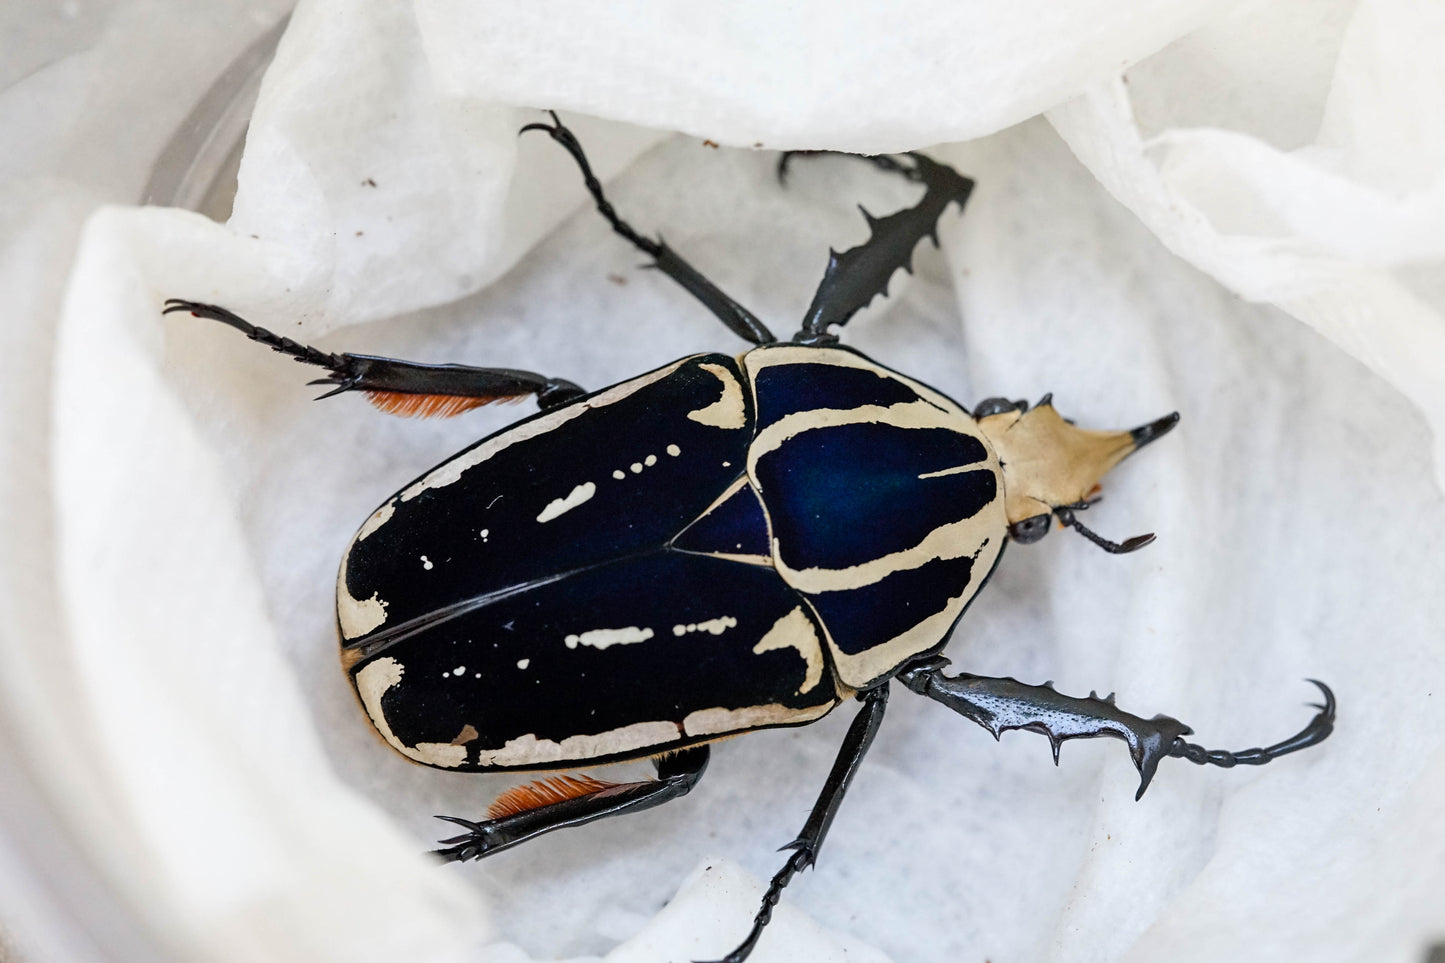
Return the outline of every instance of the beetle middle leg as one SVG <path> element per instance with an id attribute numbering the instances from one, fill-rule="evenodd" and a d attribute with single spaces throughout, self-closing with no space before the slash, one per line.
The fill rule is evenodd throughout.
<path id="1" fill-rule="evenodd" d="M 365 392 L 377 407 L 394 414 L 450 416 L 490 402 L 517 400 L 534 395 L 543 410 L 566 403 L 586 393 L 584 389 L 570 381 L 516 369 L 474 367 L 454 364 L 433 365 L 368 355 L 325 352 L 262 328 L 219 306 L 169 298 L 164 313 L 188 312 L 198 317 L 219 321 L 244 333 L 247 337 L 303 363 L 327 369 L 328 375 L 310 383 L 335 386 L 320 398 L 355 390 Z"/>
<path id="2" fill-rule="evenodd" d="M 444 848 L 433 851 L 447 861 L 478 859 L 522 843 L 553 830 L 587 823 L 601 818 L 644 810 L 687 794 L 702 776 L 710 756 L 709 746 L 701 745 L 659 757 L 656 761 L 658 779 L 616 784 L 598 784 L 598 788 L 563 800 L 521 809 L 496 818 L 474 821 L 452 816 L 436 817 L 466 828 L 467 832 L 441 841 Z"/>
<path id="3" fill-rule="evenodd" d="M 941 673 L 949 661 L 935 656 L 912 663 L 898 674 L 899 680 L 917 693 L 928 696 L 984 727 L 997 738 L 1008 729 L 1029 729 L 1049 737 L 1056 765 L 1061 743 L 1069 739 L 1108 736 L 1124 739 L 1142 779 L 1135 799 L 1143 796 L 1162 758 L 1180 757 L 1201 765 L 1208 764 L 1228 768 L 1238 765 L 1261 765 L 1286 754 L 1318 744 L 1331 734 L 1335 715 L 1335 698 L 1328 685 L 1310 679 L 1322 692 L 1324 703 L 1311 705 L 1319 711 L 1299 733 L 1271 746 L 1240 751 L 1210 750 L 1182 738 L 1193 730 L 1174 718 L 1160 714 L 1147 720 L 1116 708 L 1112 694 L 1102 700 L 1092 693 L 1086 698 L 1064 696 L 1047 683 L 1036 687 L 1012 679 L 968 675 L 946 676 Z"/>
<path id="4" fill-rule="evenodd" d="M 797 873 L 813 865 L 819 850 L 847 790 L 880 726 L 887 703 L 889 686 L 886 682 L 858 696 L 865 703 L 850 726 L 826 782 L 804 827 L 797 837 L 782 848 L 794 851 L 786 863 L 772 878 L 750 932 L 743 942 L 718 963 L 741 963 L 750 955 L 770 920 L 783 890 Z"/>
<path id="5" fill-rule="evenodd" d="M 938 220 L 952 203 L 963 209 L 975 183 L 952 168 L 919 153 L 907 153 L 907 163 L 889 155 L 851 155 L 926 187 L 924 195 L 915 205 L 879 218 L 860 208 L 870 227 L 870 238 L 863 244 L 840 253 L 831 251 L 828 264 L 794 342 L 812 344 L 830 344 L 838 339 L 828 329 L 843 324 L 880 294 L 886 295 L 889 282 L 896 269 L 912 270 L 912 253 L 923 237 L 931 237 L 936 245 Z M 795 154 L 833 153 L 800 151 L 783 154 L 778 166 L 779 181 L 785 180 L 789 159 Z"/>
<path id="6" fill-rule="evenodd" d="M 616 213 L 615 209 L 605 196 L 600 182 L 594 174 L 578 139 L 560 120 L 554 112 L 550 112 L 552 124 L 535 123 L 524 126 L 521 133 L 536 130 L 545 132 L 570 153 L 583 175 L 584 183 L 598 210 L 615 232 L 654 259 L 654 266 L 682 286 L 739 337 L 758 345 L 769 343 L 777 340 L 768 328 L 750 311 L 735 301 L 710 281 L 659 238 L 655 240 L 640 234 Z"/>

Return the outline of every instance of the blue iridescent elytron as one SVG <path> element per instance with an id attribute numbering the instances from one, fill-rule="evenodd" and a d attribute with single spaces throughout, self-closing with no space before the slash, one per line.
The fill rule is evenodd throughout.
<path id="1" fill-rule="evenodd" d="M 276 334 L 215 305 L 172 299 L 166 308 L 220 321 L 275 350 L 323 369 L 332 394 L 360 391 L 388 413 L 449 415 L 499 399 L 535 396 L 541 411 L 461 451 L 384 502 L 362 525 L 343 555 L 336 588 L 343 664 L 372 723 L 391 746 L 414 762 L 452 771 L 554 770 L 651 757 L 658 778 L 613 782 L 589 775 L 550 777 L 503 793 L 481 819 L 441 816 L 464 829 L 437 852 L 449 861 L 488 856 L 554 830 L 648 808 L 686 794 L 705 771 L 712 741 L 758 728 L 805 725 L 853 697 L 862 703 L 807 821 L 766 891 L 748 934 L 724 959 L 741 963 L 755 947 L 788 881 L 811 864 L 883 718 L 893 680 L 990 730 L 1027 729 L 1046 735 L 1055 751 L 1068 739 L 1111 735 L 1126 742 L 1144 792 L 1163 758 L 1222 766 L 1257 765 L 1322 741 L 1332 731 L 1335 699 L 1324 683 L 1318 712 L 1298 734 L 1268 747 L 1233 753 L 1185 741 L 1191 729 L 1169 716 L 1138 717 L 1095 695 L 1080 699 L 1008 678 L 945 674 L 941 651 L 954 626 L 997 564 L 1006 541 L 1037 543 L 1055 524 L 1071 527 L 1111 554 L 1141 549 L 1153 535 L 1112 543 L 1080 523 L 1104 475 L 1128 455 L 1172 429 L 1176 414 L 1128 431 L 1088 431 L 1059 416 L 1048 397 L 1034 405 L 993 397 L 970 409 L 840 344 L 833 331 L 879 294 L 951 205 L 964 206 L 973 182 L 922 154 L 866 160 L 925 189 L 915 205 L 869 222 L 870 240 L 831 258 L 797 335 L 785 342 L 665 244 L 640 234 L 615 213 L 572 132 L 554 117 L 537 125 L 572 155 L 603 218 L 752 348 L 739 356 L 698 354 L 591 394 L 567 380 L 515 369 L 426 364 L 316 349 Z"/>

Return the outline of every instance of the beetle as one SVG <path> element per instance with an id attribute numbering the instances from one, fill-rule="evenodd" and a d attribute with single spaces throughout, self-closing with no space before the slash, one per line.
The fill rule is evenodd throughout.
<path id="1" fill-rule="evenodd" d="M 974 182 L 921 153 L 865 159 L 925 188 L 917 204 L 870 222 L 869 240 L 830 259 L 798 333 L 785 342 L 664 243 L 641 235 L 614 211 L 575 136 L 554 115 L 522 129 L 544 131 L 570 153 L 601 216 L 752 347 L 740 355 L 696 354 L 594 393 L 564 379 L 513 369 L 428 364 L 316 349 L 275 334 L 215 305 L 172 299 L 165 308 L 219 321 L 298 361 L 325 369 L 329 395 L 360 390 L 390 413 L 450 415 L 492 401 L 535 396 L 540 410 L 446 460 L 385 501 L 360 527 L 343 556 L 336 585 L 342 663 L 373 726 L 394 749 L 420 765 L 467 772 L 563 770 L 642 758 L 654 759 L 658 778 L 618 783 L 581 775 L 553 776 L 507 791 L 480 820 L 440 816 L 464 829 L 437 851 L 445 860 L 480 859 L 556 829 L 648 808 L 687 794 L 707 768 L 711 741 L 757 729 L 808 724 L 852 698 L 861 702 L 816 804 L 767 890 L 747 937 L 724 960 L 741 963 L 759 940 L 785 885 L 812 862 L 884 715 L 892 681 L 945 705 L 993 733 L 1028 728 L 1048 737 L 1056 763 L 1062 741 L 1107 735 L 1125 740 L 1144 792 L 1163 757 L 1219 766 L 1256 765 L 1321 742 L 1332 732 L 1336 699 L 1323 682 L 1317 712 L 1301 732 L 1269 747 L 1230 752 L 1188 743 L 1189 727 L 1169 716 L 1138 717 L 1095 695 L 1079 698 L 1007 678 L 944 674 L 943 646 L 1009 542 L 1036 543 L 1058 522 L 1116 555 L 1144 547 L 1153 534 L 1115 543 L 1080 522 L 1104 475 L 1128 455 L 1173 429 L 1177 412 L 1126 431 L 1085 431 L 1058 414 L 1048 395 L 1035 405 L 993 397 L 971 408 L 840 343 L 834 331 L 881 293 L 950 206 L 964 207 Z"/>

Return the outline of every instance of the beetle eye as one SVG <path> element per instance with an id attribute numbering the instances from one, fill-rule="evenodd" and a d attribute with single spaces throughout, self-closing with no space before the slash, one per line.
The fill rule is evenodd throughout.
<path id="1" fill-rule="evenodd" d="M 1009 535 L 1015 540 L 1024 544 L 1036 542 L 1044 537 L 1049 531 L 1051 520 L 1051 514 L 1040 514 L 1022 520 L 1009 526 Z"/>
<path id="2" fill-rule="evenodd" d="M 978 419 L 1018 409 L 1018 404 L 1006 398 L 997 397 L 985 399 L 978 404 L 973 413 L 973 418 Z"/>

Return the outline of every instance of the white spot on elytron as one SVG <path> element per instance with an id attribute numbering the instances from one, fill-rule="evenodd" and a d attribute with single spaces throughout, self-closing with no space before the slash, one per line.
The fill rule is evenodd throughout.
<path id="1" fill-rule="evenodd" d="M 566 636 L 564 640 L 569 649 L 574 649 L 580 644 L 596 648 L 600 650 L 619 644 L 631 644 L 645 641 L 653 637 L 653 631 L 649 628 L 630 627 L 616 629 L 598 629 Z"/>
<path id="2" fill-rule="evenodd" d="M 420 560 L 423 564 L 424 570 L 433 570 L 434 564 L 424 555 L 420 556 Z"/>
<path id="3" fill-rule="evenodd" d="M 480 529 L 480 537 L 484 540 L 482 541 L 487 541 L 489 537 L 489 529 Z"/>
<path id="4" fill-rule="evenodd" d="M 699 631 L 708 633 L 715 636 L 721 634 L 728 629 L 736 627 L 737 623 L 736 619 L 730 616 L 724 616 L 698 623 L 693 623 L 685 625 L 679 624 L 673 627 L 673 635 L 680 636 Z"/>
<path id="5" fill-rule="evenodd" d="M 630 469 L 634 474 L 640 473 L 643 469 L 643 465 L 639 462 L 635 462 L 631 464 Z"/>
<path id="6" fill-rule="evenodd" d="M 670 456 L 675 457 L 681 454 L 681 450 L 679 446 L 675 444 L 669 444 L 666 449 L 666 453 Z"/>
<path id="7" fill-rule="evenodd" d="M 545 523 L 584 503 L 592 498 L 596 490 L 596 485 L 592 482 L 587 482 L 575 487 L 569 495 L 564 498 L 555 499 L 549 503 L 537 517 L 538 523 Z"/>
<path id="8" fill-rule="evenodd" d="M 393 748 L 417 762 L 444 768 L 454 768 L 466 762 L 467 751 L 465 746 L 446 743 L 418 743 L 414 746 L 406 746 L 394 734 L 383 712 L 381 701 L 383 694 L 401 682 L 404 667 L 392 657 L 382 657 L 366 665 L 354 677 L 358 694 L 369 716 L 380 734 Z"/>
<path id="9" fill-rule="evenodd" d="M 457 666 L 453 671 L 453 675 L 458 677 L 462 676 L 465 672 L 465 666 Z"/>
<path id="10" fill-rule="evenodd" d="M 657 456 L 654 454 L 650 454 L 645 458 L 644 462 L 647 467 L 654 466 L 657 462 Z"/>
<path id="11" fill-rule="evenodd" d="M 528 667 L 530 663 L 530 659 L 521 659 L 515 664 L 519 670 L 524 670 Z"/>
<path id="12" fill-rule="evenodd" d="M 746 414 L 741 385 L 733 374 L 725 366 L 705 363 L 699 366 L 702 370 L 707 371 L 717 377 L 722 384 L 722 393 L 719 399 L 711 405 L 688 413 L 689 419 L 705 425 L 726 429 L 739 429 L 746 425 Z"/>
<path id="13" fill-rule="evenodd" d="M 809 691 L 820 682 L 823 666 L 821 645 L 811 621 L 800 605 L 777 621 L 753 648 L 753 654 L 762 654 L 769 651 L 786 648 L 795 648 L 804 659 L 807 667 L 803 684 L 798 691 L 800 695 Z"/>
<path id="14" fill-rule="evenodd" d="M 723 461 L 722 463 L 722 467 L 726 468 L 731 466 L 731 462 L 729 461 Z"/>
<path id="15" fill-rule="evenodd" d="M 478 672 L 474 674 L 474 679 L 479 679 L 482 677 L 482 673 Z"/>
<path id="16" fill-rule="evenodd" d="M 626 477 L 624 472 L 621 470 L 615 470 L 612 474 L 613 479 L 622 480 Z"/>

